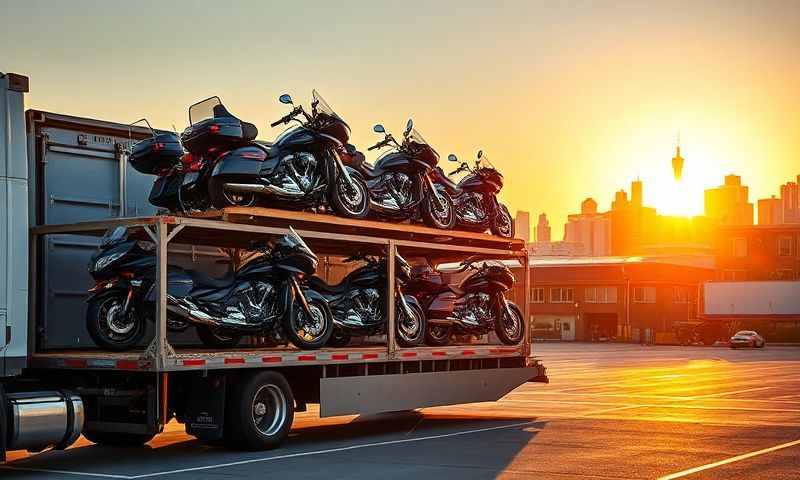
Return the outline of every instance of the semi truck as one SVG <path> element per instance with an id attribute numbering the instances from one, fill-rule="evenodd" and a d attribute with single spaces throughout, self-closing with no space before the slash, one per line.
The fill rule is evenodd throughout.
<path id="1" fill-rule="evenodd" d="M 11 450 L 65 449 L 81 435 L 98 444 L 141 445 L 155 437 L 170 420 L 184 423 L 187 433 L 207 443 L 254 449 L 277 447 L 288 436 L 294 413 L 318 402 L 321 416 L 376 413 L 445 405 L 497 400 L 524 382 L 547 382 L 546 369 L 532 353 L 529 335 L 528 285 L 524 285 L 525 340 L 511 347 L 485 339 L 441 347 L 401 348 L 394 339 L 394 309 L 387 308 L 387 335 L 345 347 L 305 351 L 259 342 L 223 350 L 201 347 L 191 333 L 167 334 L 166 286 L 168 264 L 181 263 L 212 270 L 222 268 L 220 248 L 245 249 L 255 241 L 276 237 L 294 228 L 318 254 L 333 257 L 359 251 L 388 256 L 387 304 L 394 305 L 394 256 L 419 257 L 434 263 L 458 261 L 468 256 L 519 260 L 527 267 L 524 242 L 477 233 L 436 231 L 425 227 L 336 218 L 330 215 L 259 208 L 234 208 L 195 217 L 159 213 L 146 201 L 152 178 L 130 169 L 125 159 L 130 145 L 149 132 L 118 123 L 24 109 L 30 81 L 24 75 L 0 73 L 0 214 L 0 270 L 4 274 L 0 291 L 0 456 Z M 148 334 L 140 348 L 123 352 L 103 351 L 93 344 L 85 328 L 86 294 L 92 282 L 86 271 L 87 261 L 106 230 L 124 225 L 133 237 L 152 243 L 157 259 L 157 300 Z"/>

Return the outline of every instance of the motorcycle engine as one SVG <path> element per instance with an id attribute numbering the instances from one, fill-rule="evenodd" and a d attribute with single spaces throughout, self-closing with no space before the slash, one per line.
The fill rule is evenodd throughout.
<path id="1" fill-rule="evenodd" d="M 454 312 L 456 316 L 462 320 L 466 325 L 477 326 L 488 323 L 491 317 L 490 295 L 481 292 L 471 295 L 465 304 L 463 308 Z"/>
<path id="2" fill-rule="evenodd" d="M 461 213 L 461 217 L 466 221 L 474 223 L 481 223 L 485 221 L 487 214 L 484 207 L 483 196 L 475 191 L 464 196 L 459 205 Z"/>
<path id="3" fill-rule="evenodd" d="M 383 175 L 376 191 L 380 203 L 386 208 L 398 210 L 408 204 L 412 201 L 412 191 L 413 181 L 407 174 L 400 172 Z"/>
<path id="4" fill-rule="evenodd" d="M 276 295 L 275 289 L 271 284 L 263 282 L 256 282 L 244 290 L 239 292 L 231 298 L 225 306 L 227 317 L 239 316 L 245 322 L 249 324 L 257 324 L 274 316 L 276 312 L 277 307 L 275 299 Z"/>
<path id="5" fill-rule="evenodd" d="M 375 289 L 370 288 L 357 291 L 352 299 L 352 303 L 346 313 L 346 323 L 360 325 L 377 323 L 382 315 L 381 301 L 379 292 Z"/>
<path id="6" fill-rule="evenodd" d="M 310 153 L 304 152 L 300 152 L 283 157 L 280 162 L 273 183 L 287 192 L 297 194 L 310 192 L 314 188 L 317 162 L 316 158 Z"/>

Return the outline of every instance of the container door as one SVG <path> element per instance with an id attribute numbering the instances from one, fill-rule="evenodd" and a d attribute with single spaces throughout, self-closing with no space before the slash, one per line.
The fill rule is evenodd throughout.
<path id="1" fill-rule="evenodd" d="M 575 341 L 575 317 L 561 317 L 561 341 Z"/>

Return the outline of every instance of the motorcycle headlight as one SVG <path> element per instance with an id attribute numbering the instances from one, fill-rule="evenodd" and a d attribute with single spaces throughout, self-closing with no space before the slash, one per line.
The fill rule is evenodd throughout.
<path id="1" fill-rule="evenodd" d="M 95 262 L 94 266 L 93 271 L 101 271 L 120 258 L 126 253 L 124 252 L 118 252 L 100 258 Z"/>

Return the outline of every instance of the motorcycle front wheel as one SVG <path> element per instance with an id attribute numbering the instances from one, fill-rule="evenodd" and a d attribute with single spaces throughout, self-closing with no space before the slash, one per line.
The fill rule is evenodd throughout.
<path id="1" fill-rule="evenodd" d="M 285 332 L 291 343 L 301 349 L 311 350 L 323 347 L 329 340 L 333 332 L 333 315 L 327 303 L 318 299 L 308 299 L 308 305 L 311 316 L 299 302 L 294 305 L 285 325 Z"/>
<path id="2" fill-rule="evenodd" d="M 347 218 L 361 219 L 366 218 L 369 213 L 369 192 L 365 181 L 358 175 L 353 172 L 350 172 L 351 183 L 349 184 L 342 174 L 339 176 L 331 187 L 330 192 L 330 201 L 338 215 Z"/>
<path id="3" fill-rule="evenodd" d="M 131 305 L 127 313 L 123 312 L 127 296 L 127 292 L 123 290 L 113 290 L 101 294 L 91 300 L 87 308 L 86 327 L 92 339 L 99 347 L 113 351 L 124 351 L 134 348 L 141 340 L 145 333 L 145 321 L 137 315 L 135 308 Z"/>
<path id="4" fill-rule="evenodd" d="M 396 310 L 396 336 L 397 344 L 403 347 L 414 347 L 420 345 L 425 338 L 426 324 L 426 318 L 424 313 L 415 303 L 408 306 L 412 312 L 406 314 L 405 309 L 399 306 Z"/>
<path id="5" fill-rule="evenodd" d="M 422 203 L 422 216 L 424 224 L 433 228 L 449 230 L 455 226 L 456 220 L 455 210 L 453 201 L 450 195 L 445 190 L 438 190 L 439 198 L 442 205 L 438 205 L 433 194 L 429 193 Z"/>
<path id="6" fill-rule="evenodd" d="M 492 221 L 490 228 L 493 235 L 499 236 L 505 238 L 512 238 L 514 234 L 513 220 L 506 206 L 501 204 L 497 213 Z"/>
<path id="7" fill-rule="evenodd" d="M 514 304 L 509 301 L 509 306 L 510 314 L 504 310 L 500 319 L 496 320 L 495 325 L 495 330 L 497 335 L 501 342 L 507 345 L 517 345 L 522 341 L 524 334 L 524 327 L 523 316 L 519 308 Z"/>

